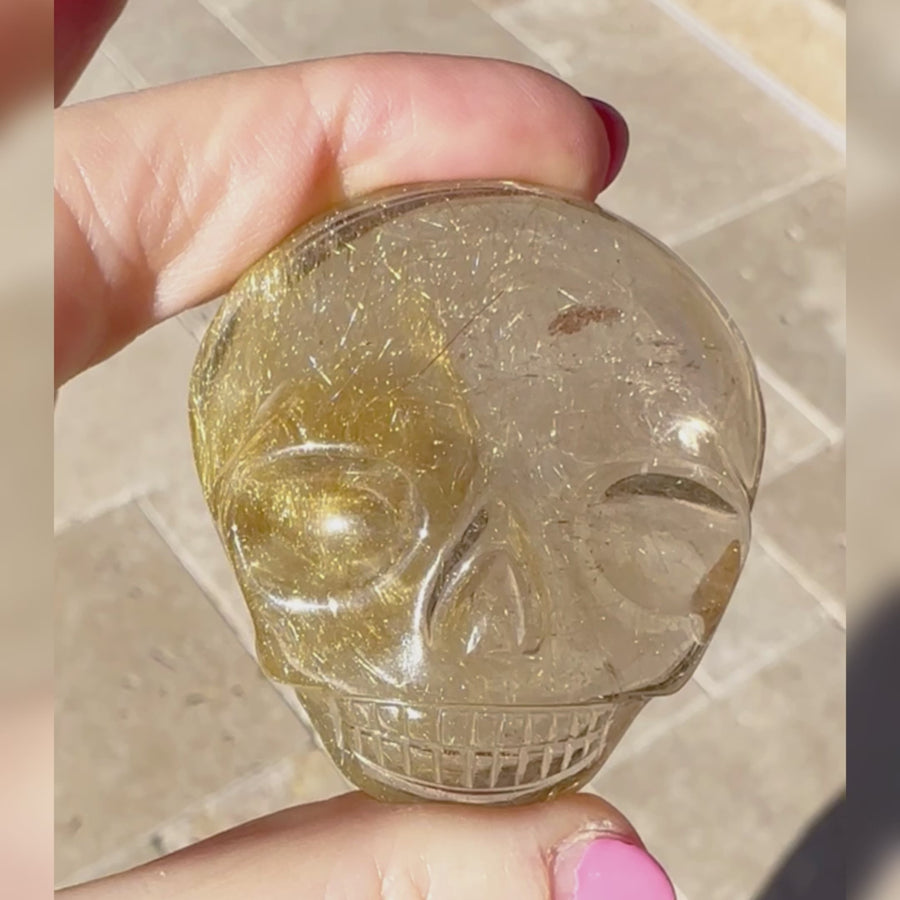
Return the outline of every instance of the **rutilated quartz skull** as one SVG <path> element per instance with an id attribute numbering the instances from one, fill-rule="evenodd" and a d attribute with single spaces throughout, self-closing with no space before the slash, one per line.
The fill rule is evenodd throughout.
<path id="1" fill-rule="evenodd" d="M 749 545 L 749 518 L 761 468 L 764 422 L 758 383 L 746 346 L 725 312 L 679 259 L 634 227 L 585 202 L 516 183 L 469 183 L 396 188 L 328 214 L 293 235 L 247 272 L 225 299 L 202 343 L 189 390 L 192 433 L 202 487 L 254 621 L 259 659 L 268 676 L 293 687 L 332 757 L 348 779 L 379 799 L 435 799 L 497 804 L 544 799 L 587 783 L 649 698 L 674 692 L 690 678 L 732 593 Z"/>

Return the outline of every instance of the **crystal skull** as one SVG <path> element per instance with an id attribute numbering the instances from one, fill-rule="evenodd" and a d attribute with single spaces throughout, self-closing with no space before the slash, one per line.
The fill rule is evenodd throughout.
<path id="1" fill-rule="evenodd" d="M 640 230 L 590 203 L 531 186 L 500 181 L 399 187 L 332 211 L 298 231 L 248 271 L 224 299 L 201 344 L 189 391 L 192 438 L 202 489 L 254 622 L 259 661 L 269 677 L 293 687 L 330 755 L 348 779 L 380 799 L 429 799 L 491 804 L 527 802 L 581 787 L 594 775 L 648 700 L 677 690 L 690 678 L 730 598 L 748 550 L 751 510 L 762 463 L 764 416 L 755 370 L 745 343 L 718 302 L 678 258 Z"/>

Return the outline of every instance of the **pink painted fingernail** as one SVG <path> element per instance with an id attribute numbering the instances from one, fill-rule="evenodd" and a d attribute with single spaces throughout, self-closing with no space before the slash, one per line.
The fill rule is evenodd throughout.
<path id="1" fill-rule="evenodd" d="M 674 889 L 664 870 L 642 846 L 617 836 L 609 835 L 570 844 L 558 855 L 554 873 L 554 900 L 675 900 Z"/>

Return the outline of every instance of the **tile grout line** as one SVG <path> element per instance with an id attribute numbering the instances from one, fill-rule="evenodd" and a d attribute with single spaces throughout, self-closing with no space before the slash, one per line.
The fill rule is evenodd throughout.
<path id="1" fill-rule="evenodd" d="M 666 719 L 656 727 L 650 729 L 641 739 L 636 741 L 628 754 L 616 760 L 614 750 L 608 764 L 604 765 L 602 772 L 608 772 L 645 751 L 659 739 L 676 727 L 682 725 L 713 702 L 713 698 L 704 691 L 702 695 L 675 714 Z M 664 703 L 665 697 L 656 698 Z"/>
<path id="2" fill-rule="evenodd" d="M 834 446 L 840 443 L 845 433 L 844 428 L 833 422 L 828 416 L 809 401 L 761 359 L 757 357 L 755 361 L 759 376 L 786 401 L 791 405 L 821 432 L 825 435 L 829 442 L 829 446 Z"/>
<path id="3" fill-rule="evenodd" d="M 244 633 L 239 623 L 231 613 L 229 605 L 223 602 L 216 587 L 205 576 L 201 567 L 191 555 L 179 549 L 176 535 L 170 530 L 149 501 L 149 495 L 145 494 L 136 500 L 142 514 L 172 554 L 178 563 L 199 589 L 233 635 L 241 648 L 251 659 L 256 667 L 260 667 L 254 647 L 247 644 Z M 267 683 L 274 691 L 304 728 L 316 739 L 316 733 L 311 723 L 296 697 L 286 686 L 277 684 L 266 678 Z"/>
<path id="4" fill-rule="evenodd" d="M 798 176 L 784 183 L 765 190 L 694 225 L 661 237 L 662 242 L 674 248 L 705 236 L 722 227 L 727 226 L 792 196 L 802 190 L 826 181 L 843 173 L 846 167 L 840 166 L 814 170 Z"/>
<path id="5" fill-rule="evenodd" d="M 762 529 L 757 527 L 756 531 L 759 544 L 800 586 L 816 599 L 834 623 L 846 631 L 846 612 L 839 600 L 827 589 L 820 584 L 786 551 Z"/>
<path id="6" fill-rule="evenodd" d="M 710 675 L 708 678 L 711 699 L 718 701 L 727 698 L 766 669 L 775 664 L 827 627 L 836 624 L 820 605 L 821 619 L 811 623 L 796 636 L 773 648 L 768 648 L 750 663 L 736 670 L 736 673 L 721 682 Z"/>
<path id="7" fill-rule="evenodd" d="M 700 664 L 697 668 L 691 678 L 706 695 L 713 700 L 716 696 L 716 685 L 715 680 L 704 671 L 702 667 L 702 658 Z"/>
<path id="8" fill-rule="evenodd" d="M 273 54 L 246 29 L 229 11 L 221 9 L 216 6 L 211 7 L 208 0 L 195 0 L 198 4 L 226 28 L 264 66 L 272 66 L 279 65 L 283 61 Z"/>
<path id="9" fill-rule="evenodd" d="M 202 567 L 197 564 L 190 553 L 185 553 L 179 547 L 176 535 L 170 530 L 149 501 L 148 494 L 137 499 L 138 506 L 145 518 L 184 570 L 205 596 L 236 637 L 243 650 L 252 656 L 252 652 L 247 646 L 243 635 L 234 617 L 225 611 L 226 604 L 220 602 L 218 591 L 204 573 Z"/>
<path id="10" fill-rule="evenodd" d="M 186 323 L 180 314 L 175 316 L 176 319 L 192 340 L 199 346 L 200 341 L 192 329 L 187 322 Z"/>
<path id="11" fill-rule="evenodd" d="M 762 655 L 760 664 L 746 667 L 740 671 L 742 677 L 719 683 L 713 679 L 703 678 L 713 690 L 709 692 L 698 677 L 699 671 L 691 678 L 704 693 L 704 697 L 699 698 L 655 728 L 650 730 L 644 738 L 637 742 L 628 754 L 616 762 L 614 755 L 603 771 L 608 771 L 644 752 L 673 729 L 683 725 L 709 705 L 726 701 L 738 690 L 766 669 L 776 664 L 794 650 L 812 639 L 827 628 L 837 625 L 823 610 L 824 618 L 805 629 L 799 637 L 784 644 L 775 650 L 771 650 Z"/>
<path id="12" fill-rule="evenodd" d="M 765 469 L 760 484 L 760 490 L 767 488 L 772 484 L 795 471 L 801 466 L 810 461 L 820 454 L 836 446 L 827 439 L 825 435 L 820 435 L 810 445 L 799 450 L 788 457 L 779 468 Z"/>
<path id="13" fill-rule="evenodd" d="M 825 435 L 822 436 L 807 447 L 800 450 L 793 454 L 785 461 L 784 466 L 768 483 L 771 483 L 792 472 L 802 465 L 810 461 L 820 454 L 837 445 L 829 441 Z M 844 436 L 843 431 L 842 430 L 841 440 Z"/>
<path id="14" fill-rule="evenodd" d="M 655 6 L 683 28 L 723 61 L 787 110 L 800 122 L 840 153 L 846 154 L 846 130 L 829 119 L 811 104 L 744 53 L 729 43 L 711 27 L 673 0 L 648 0 Z"/>
<path id="15" fill-rule="evenodd" d="M 109 52 L 109 46 L 104 42 L 97 51 L 97 55 L 103 56 L 132 87 L 135 91 L 146 86 L 144 81 L 135 70 L 133 70 L 130 64 L 126 64 L 127 72 L 123 67 Z"/>
<path id="16" fill-rule="evenodd" d="M 115 45 L 114 41 L 104 41 L 102 47 L 102 51 L 107 58 L 116 68 L 125 79 L 131 83 L 135 90 L 144 90 L 151 85 L 130 62 L 127 58 Z"/>
<path id="17" fill-rule="evenodd" d="M 104 499 L 92 506 L 88 505 L 78 512 L 54 520 L 54 536 L 59 535 L 73 527 L 89 523 L 107 514 L 132 503 L 139 503 L 141 499 L 156 490 L 161 489 L 162 485 L 155 483 L 132 485 L 110 497 Z"/>
<path id="18" fill-rule="evenodd" d="M 704 676 L 703 681 L 711 685 L 712 692 L 708 692 L 698 677 L 699 671 L 691 678 L 705 694 L 699 698 L 646 734 L 644 738 L 636 742 L 627 755 L 616 761 L 614 754 L 603 771 L 608 771 L 646 751 L 658 740 L 675 728 L 683 725 L 709 705 L 726 701 L 734 693 L 766 669 L 776 664 L 794 650 L 812 639 L 827 628 L 837 625 L 823 610 L 824 619 L 810 625 L 799 637 L 784 644 L 775 650 L 771 650 L 762 655 L 760 664 L 746 667 L 740 671 L 742 677 L 720 683 Z"/>
<path id="19" fill-rule="evenodd" d="M 564 58 L 557 58 L 553 48 L 536 40 L 536 36 L 527 29 L 520 29 L 506 20 L 505 8 L 486 8 L 477 0 L 473 0 L 475 6 L 483 12 L 517 42 L 544 62 L 554 71 L 557 76 L 563 79 L 570 79 L 575 72 L 570 65 Z M 508 9 L 514 9 L 521 4 L 515 3 Z"/>

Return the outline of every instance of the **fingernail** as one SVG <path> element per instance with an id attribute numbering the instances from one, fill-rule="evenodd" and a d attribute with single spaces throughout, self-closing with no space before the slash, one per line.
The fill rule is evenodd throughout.
<path id="1" fill-rule="evenodd" d="M 603 123 L 607 134 L 609 145 L 609 163 L 606 177 L 601 189 L 605 189 L 615 180 L 622 168 L 626 157 L 629 145 L 629 131 L 627 123 L 622 115 L 616 108 L 605 102 L 588 96 L 588 100 Z"/>
<path id="2" fill-rule="evenodd" d="M 554 867 L 554 887 L 553 900 L 675 900 L 674 889 L 664 870 L 640 844 L 615 835 L 605 835 L 598 837 L 588 837 L 569 844 L 558 853 Z"/>

